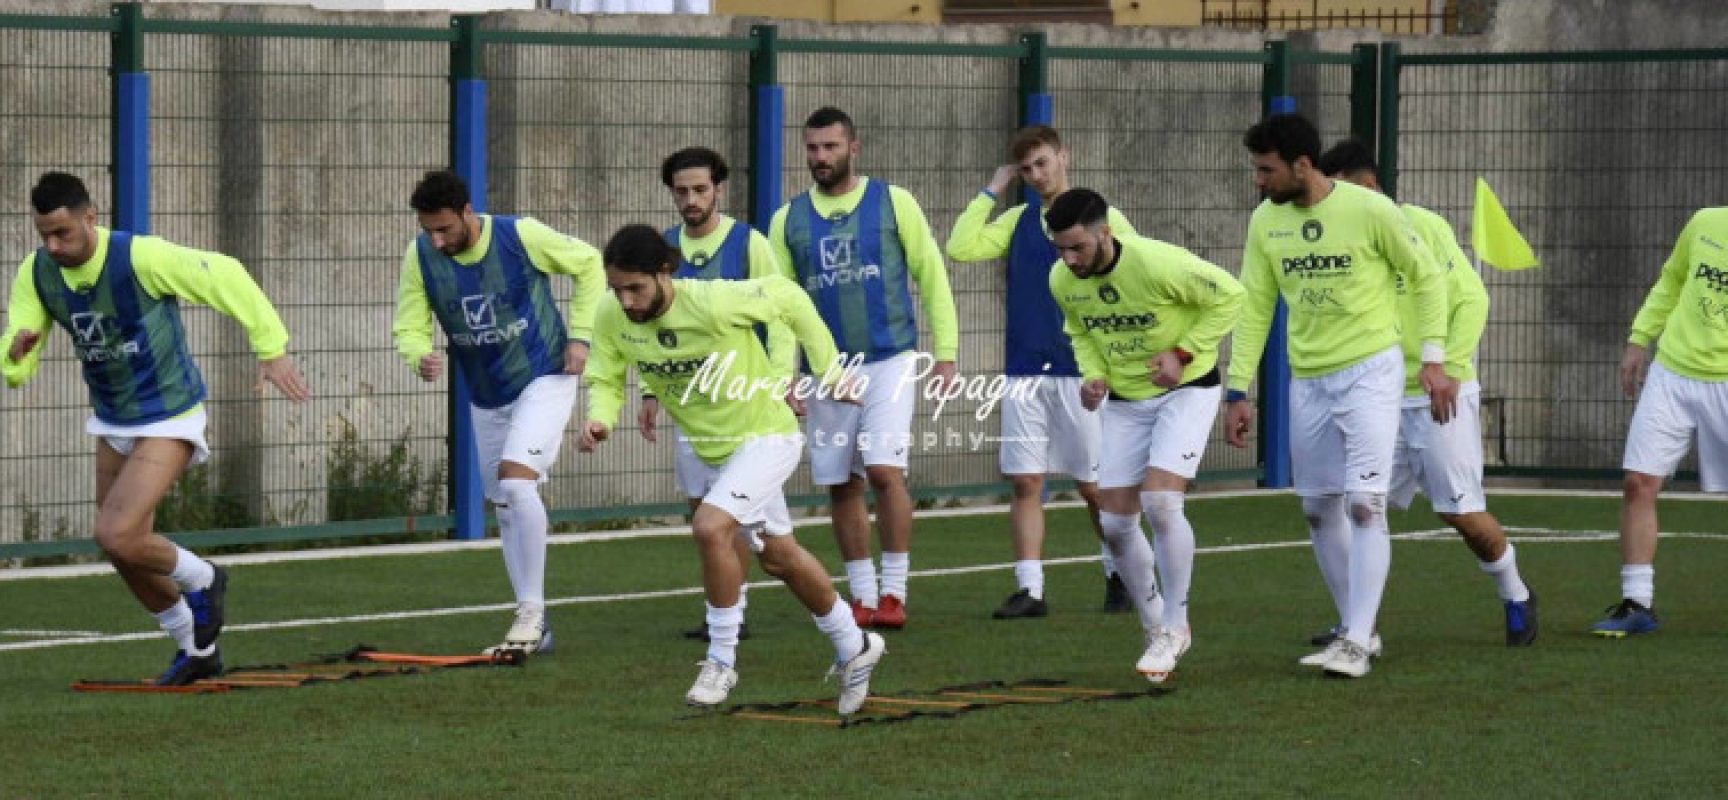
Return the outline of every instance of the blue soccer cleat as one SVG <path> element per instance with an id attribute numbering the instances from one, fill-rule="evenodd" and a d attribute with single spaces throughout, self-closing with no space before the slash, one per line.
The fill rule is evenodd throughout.
<path id="1" fill-rule="evenodd" d="M 225 620 L 225 596 L 228 579 L 227 572 L 222 567 L 213 565 L 214 573 L 212 582 L 206 589 L 183 592 L 183 596 L 194 617 L 194 647 L 201 649 L 208 648 L 217 640 L 223 628 Z"/>
<path id="2" fill-rule="evenodd" d="M 1504 601 L 1506 634 L 1506 643 L 1508 647 L 1530 646 L 1536 640 L 1538 632 L 1538 607 L 1536 595 L 1532 592 L 1526 601 Z"/>
<path id="3" fill-rule="evenodd" d="M 1634 600 L 1625 599 L 1618 604 L 1607 609 L 1609 616 L 1593 625 L 1591 630 L 1594 635 L 1606 638 L 1624 638 L 1628 636 L 1655 633 L 1659 627 L 1659 620 L 1653 608 L 1648 608 Z"/>

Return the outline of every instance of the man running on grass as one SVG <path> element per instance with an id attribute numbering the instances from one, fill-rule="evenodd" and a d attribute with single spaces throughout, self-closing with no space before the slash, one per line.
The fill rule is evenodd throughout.
<path id="1" fill-rule="evenodd" d="M 179 308 L 180 300 L 206 304 L 241 323 L 261 365 L 262 378 L 298 404 L 311 397 L 306 384 L 286 349 L 288 334 L 268 298 L 235 258 L 185 247 L 160 239 L 100 227 L 85 185 L 73 175 L 49 171 L 31 191 L 34 223 L 44 245 L 20 264 L 9 301 L 7 329 L 0 343 L 5 381 L 15 389 L 28 381 L 37 369 L 47 325 L 57 323 L 70 334 L 94 411 L 85 431 L 97 437 L 95 540 L 140 603 L 153 614 L 178 648 L 170 666 L 155 682 L 174 687 L 223 674 L 223 664 L 217 640 L 224 623 L 225 571 L 153 532 L 154 510 L 188 466 L 207 461 L 205 383 L 190 354 Z"/>

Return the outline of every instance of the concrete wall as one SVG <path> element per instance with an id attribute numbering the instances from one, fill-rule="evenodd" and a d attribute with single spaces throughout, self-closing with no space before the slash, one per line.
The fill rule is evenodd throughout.
<path id="1" fill-rule="evenodd" d="M 204 310 L 190 315 L 196 349 L 213 387 L 214 484 L 247 500 L 256 518 L 284 521 L 320 521 L 329 446 L 346 420 L 379 450 L 406 431 L 419 458 L 438 460 L 444 431 L 442 387 L 420 384 L 395 360 L 388 333 L 399 254 L 416 230 L 405 197 L 421 171 L 446 164 L 447 47 L 434 45 L 150 36 L 146 50 L 153 83 L 154 230 L 165 237 L 241 256 L 278 303 L 319 399 L 304 409 L 252 393 L 253 359 L 233 325 Z M 1445 213 L 1467 237 L 1469 181 L 1487 175 L 1547 262 L 1537 273 L 1488 276 L 1497 304 L 1483 351 L 1483 381 L 1500 401 L 1489 417 L 1508 431 L 1511 463 L 1613 467 L 1630 404 L 1613 398 L 1612 373 L 1625 327 L 1688 211 L 1723 197 L 1728 169 L 1713 142 L 1728 124 L 1728 66 L 1693 64 L 1407 69 L 1404 74 L 1402 195 Z M 621 223 L 675 221 L 656 172 L 667 152 L 698 142 L 721 149 L 737 168 L 728 209 L 742 217 L 748 181 L 746 59 L 740 52 L 494 46 L 488 49 L 491 207 L 531 215 L 598 245 Z M 1237 136 L 1258 114 L 1258 66 L 1057 60 L 1051 67 L 1058 123 L 1074 150 L 1074 180 L 1110 196 L 1144 232 L 1184 245 L 1234 270 L 1253 194 Z M 784 54 L 779 68 L 787 99 L 786 164 L 773 166 L 788 195 L 807 185 L 797 133 L 804 114 L 829 102 L 847 108 L 860 123 L 862 172 L 908 187 L 920 200 L 939 239 L 1005 154 L 1015 115 L 1015 64 L 1006 59 Z M 105 214 L 108 203 L 106 35 L 2 31 L 0 44 L 19 66 L 0 88 L 0 192 L 21 206 L 0 221 L 19 259 L 36 243 L 22 200 L 39 171 L 64 167 L 87 177 Z M 43 374 L 25 391 L 0 391 L 0 486 L 0 541 L 19 537 L 25 507 L 76 535 L 88 528 L 91 445 L 80 432 L 86 404 L 62 336 L 53 336 Z M 1710 46 L 1727 31 L 1705 2 L 1579 3 L 1530 1 L 1510 5 L 1483 37 L 1406 40 L 1405 52 Z M 623 436 L 601 456 L 566 454 L 548 490 L 558 508 L 673 500 L 667 451 Z M 951 269 L 963 323 L 962 370 L 988 374 L 1001 363 L 1000 265 L 954 265 Z M 717 17 L 597 17 L 527 11 L 494 15 L 487 25 L 522 29 L 705 36 L 743 36 L 752 20 Z M 1256 52 L 1259 35 L 1212 30 L 1060 25 L 1046 27 L 1055 45 Z M 1011 43 L 1022 29 L 1009 26 L 841 25 L 785 22 L 782 38 Z M 446 26 L 443 14 L 337 15 L 301 9 L 150 5 L 151 16 Z M 1348 130 L 1347 67 L 1301 67 L 1292 79 L 1302 107 L 1317 115 L 1330 139 Z M 995 451 L 941 446 L 914 458 L 913 481 L 928 485 L 993 480 Z M 937 422 L 921 412 L 919 433 L 994 434 L 996 421 L 973 422 L 963 401 Z M 1295 46 L 1341 52 L 1370 33 L 1338 32 L 1295 38 Z M 1209 469 L 1251 466 L 1251 456 L 1214 445 Z M 105 3 L 54 4 L 55 13 L 106 15 Z M 0 12 L 49 10 L 40 4 L 4 0 Z"/>

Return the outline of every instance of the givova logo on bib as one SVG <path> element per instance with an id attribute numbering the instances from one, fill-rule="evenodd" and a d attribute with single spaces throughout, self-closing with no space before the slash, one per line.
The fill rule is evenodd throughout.
<path id="1" fill-rule="evenodd" d="M 881 280 L 882 274 L 879 264 L 856 264 L 857 247 L 855 239 L 850 235 L 827 236 L 816 242 L 821 272 L 808 276 L 806 283 L 806 289 L 812 291 L 834 286 L 864 282 L 870 279 Z"/>
<path id="2" fill-rule="evenodd" d="M 76 312 L 71 317 L 74 346 L 81 360 L 88 362 L 103 362 L 119 360 L 138 355 L 141 351 L 138 342 L 126 341 L 110 345 L 110 341 L 118 336 L 118 325 L 112 318 L 98 312 Z"/>
<path id="3" fill-rule="evenodd" d="M 519 318 L 503 328 L 498 327 L 495 306 L 496 296 L 489 294 L 477 294 L 461 297 L 460 304 L 467 332 L 455 331 L 447 332 L 451 342 L 459 346 L 477 346 L 503 344 L 521 337 L 528 328 L 528 320 Z"/>

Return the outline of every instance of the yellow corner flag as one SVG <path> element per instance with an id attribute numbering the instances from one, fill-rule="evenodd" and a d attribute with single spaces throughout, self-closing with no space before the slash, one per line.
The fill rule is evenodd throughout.
<path id="1" fill-rule="evenodd" d="M 1478 176 L 1476 181 L 1472 223 L 1472 247 L 1480 260 L 1504 271 L 1521 270 L 1539 266 L 1539 262 L 1528 243 L 1515 227 L 1498 199 L 1485 180 Z"/>

